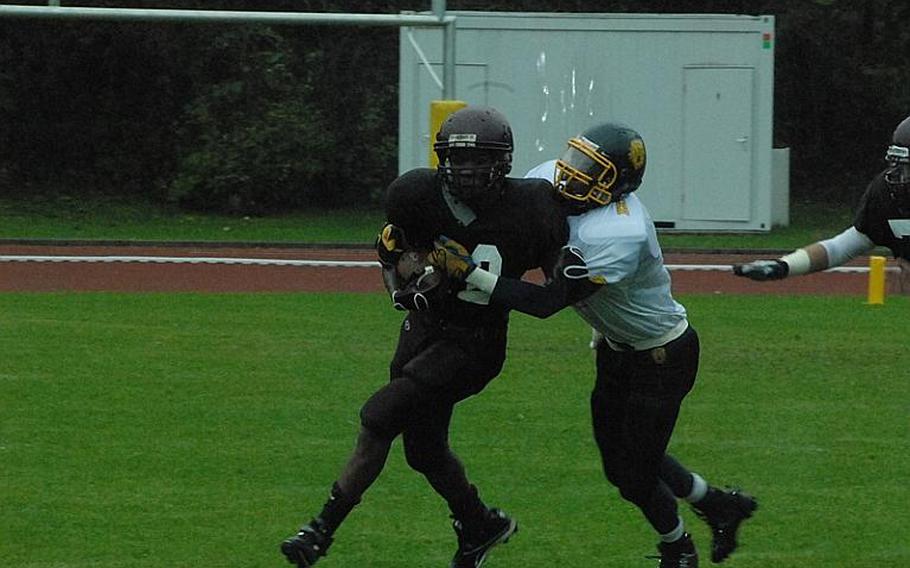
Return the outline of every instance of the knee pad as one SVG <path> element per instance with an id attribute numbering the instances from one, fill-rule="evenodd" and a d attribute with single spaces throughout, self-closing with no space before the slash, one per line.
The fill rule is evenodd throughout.
<path id="1" fill-rule="evenodd" d="M 413 381 L 405 378 L 401 378 L 392 381 L 374 393 L 361 408 L 360 415 L 362 426 L 380 435 L 392 438 L 398 435 L 406 428 L 408 419 L 418 403 L 419 389 Z"/>

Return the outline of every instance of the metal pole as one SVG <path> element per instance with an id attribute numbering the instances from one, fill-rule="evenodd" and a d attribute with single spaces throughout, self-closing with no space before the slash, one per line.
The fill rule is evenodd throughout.
<path id="1" fill-rule="evenodd" d="M 456 43 L 455 41 L 456 33 L 456 24 L 454 18 L 446 18 L 446 24 L 443 31 L 443 69 L 444 81 L 442 97 L 444 99 L 451 100 L 455 98 Z"/>
<path id="2" fill-rule="evenodd" d="M 455 23 L 454 18 L 446 18 L 446 0 L 432 0 L 432 11 L 438 17 L 440 21 L 447 21 L 443 31 L 443 81 L 442 98 L 446 100 L 450 100 L 454 99 L 455 93 Z"/>
<path id="3" fill-rule="evenodd" d="M 445 17 L 446 11 L 446 0 L 432 0 L 432 6 L 431 11 L 441 20 Z"/>
<path id="4" fill-rule="evenodd" d="M 195 22 L 246 23 L 281 24 L 387 26 L 427 27 L 443 27 L 443 99 L 453 99 L 455 94 L 455 18 L 446 15 L 446 0 L 432 0 L 433 14 L 367 14 L 270 12 L 203 10 L 60 7 L 60 0 L 48 0 L 48 6 L 0 5 L 0 18 L 27 18 L 60 20 L 73 19 L 120 21 L 165 21 L 189 23 Z"/>
<path id="5" fill-rule="evenodd" d="M 281 12 L 157 9 L 95 8 L 46 6 L 0 5 L 0 18 L 77 19 L 120 21 L 153 21 L 241 23 L 330 25 L 438 27 L 447 25 L 449 18 L 441 19 L 434 15 L 426 14 L 354 14 L 332 13 Z"/>

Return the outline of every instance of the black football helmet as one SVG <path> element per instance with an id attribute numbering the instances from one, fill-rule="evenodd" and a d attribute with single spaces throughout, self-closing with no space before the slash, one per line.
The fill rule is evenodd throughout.
<path id="1" fill-rule="evenodd" d="M 438 172 L 443 184 L 451 194 L 469 204 L 477 205 L 500 187 L 504 178 L 511 170 L 513 143 L 512 129 L 506 119 L 498 110 L 488 107 L 470 106 L 458 110 L 447 117 L 437 134 L 434 149 L 439 161 Z"/>
<path id="2" fill-rule="evenodd" d="M 641 184 L 646 164 L 646 150 L 642 138 L 635 130 L 621 123 L 605 123 L 587 129 L 578 136 L 569 140 L 567 149 L 561 159 L 557 160 L 554 185 L 561 196 L 584 208 L 592 208 L 609 204 L 636 190 Z"/>
<path id="3" fill-rule="evenodd" d="M 892 199 L 902 212 L 910 212 L 910 115 L 896 127 L 892 137 L 892 143 L 887 150 L 885 158 L 889 166 L 884 175 Z"/>

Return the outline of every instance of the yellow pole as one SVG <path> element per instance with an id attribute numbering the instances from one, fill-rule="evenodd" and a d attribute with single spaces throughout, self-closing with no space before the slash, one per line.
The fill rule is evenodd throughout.
<path id="1" fill-rule="evenodd" d="M 438 167 L 438 158 L 433 149 L 433 145 L 436 139 L 436 136 L 443 122 L 449 115 L 463 107 L 467 106 L 466 102 L 458 100 L 432 100 L 430 108 L 430 132 L 429 155 L 429 167 L 434 168 Z"/>
<path id="2" fill-rule="evenodd" d="M 885 268 L 886 258 L 881 256 L 870 256 L 869 263 L 868 301 L 867 303 L 871 305 L 880 305 L 884 304 L 885 281 Z"/>

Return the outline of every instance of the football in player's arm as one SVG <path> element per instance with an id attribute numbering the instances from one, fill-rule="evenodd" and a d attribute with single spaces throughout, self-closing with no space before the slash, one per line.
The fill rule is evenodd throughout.
<path id="1" fill-rule="evenodd" d="M 448 292 L 446 271 L 436 270 L 429 260 L 430 251 L 413 248 L 408 245 L 403 229 L 391 223 L 386 223 L 376 238 L 375 246 L 381 266 L 383 282 L 390 295 L 394 308 L 403 311 L 424 311 L 441 302 L 444 295 Z"/>
<path id="2" fill-rule="evenodd" d="M 864 192 L 854 219 L 853 225 L 834 237 L 810 244 L 775 260 L 758 260 L 732 266 L 735 275 L 758 281 L 778 280 L 791 276 L 803 275 L 842 265 L 860 255 L 870 252 L 877 246 L 888 247 L 895 257 L 910 261 L 910 115 L 896 127 L 885 156 L 887 167 L 872 179 Z"/>

